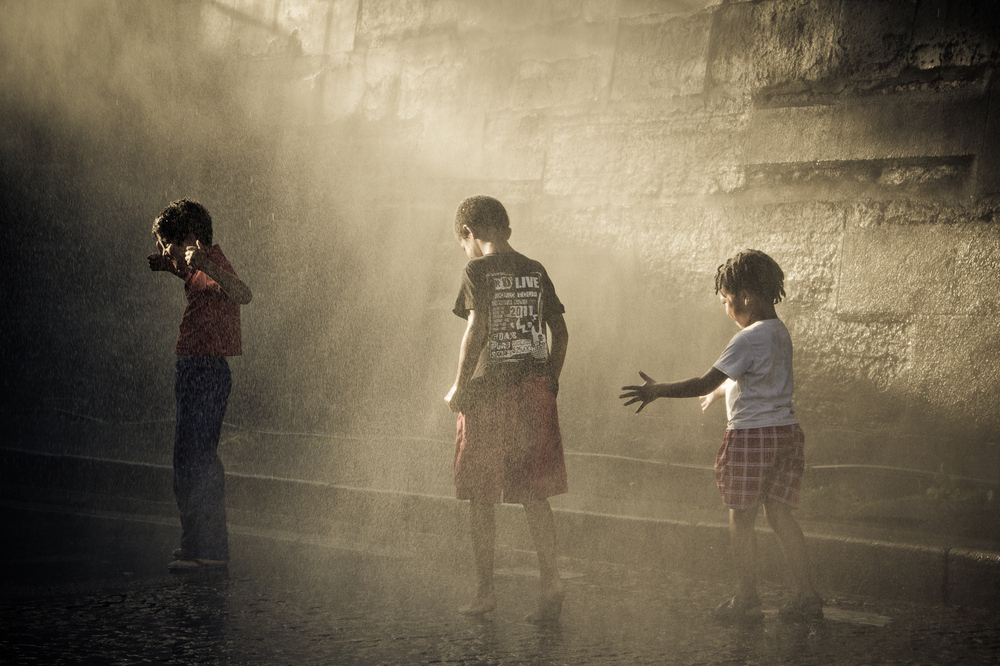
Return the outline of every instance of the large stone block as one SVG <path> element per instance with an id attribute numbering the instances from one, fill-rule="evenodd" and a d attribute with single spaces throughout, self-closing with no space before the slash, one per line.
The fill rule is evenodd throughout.
<path id="1" fill-rule="evenodd" d="M 673 17 L 659 15 L 621 21 L 619 25 L 618 46 L 615 59 L 613 90 L 611 96 L 613 100 L 634 99 L 659 99 L 685 95 L 697 95 L 703 93 L 704 88 L 712 15 L 706 11 L 691 16 Z"/>
<path id="2" fill-rule="evenodd" d="M 995 3 L 990 0 L 971 0 L 973 1 L 940 3 L 918 2 L 914 17 L 910 55 L 910 64 L 920 69 L 931 69 L 945 67 L 962 67 L 995 66 L 1000 55 L 1000 18 Z"/>
<path id="3" fill-rule="evenodd" d="M 910 333 L 909 358 L 901 370 L 899 379 L 902 387 L 920 404 L 925 405 L 924 413 L 914 416 L 920 420 L 949 422 L 979 437 L 989 437 L 1000 425 L 1000 412 L 996 408 L 996 394 L 1000 389 L 1000 343 L 995 316 L 984 317 L 944 314 L 939 316 L 913 315 Z"/>
<path id="4" fill-rule="evenodd" d="M 365 72 L 363 55 L 355 54 L 341 54 L 332 56 L 326 60 L 321 70 L 317 71 L 314 77 L 315 84 L 320 90 L 322 119 L 327 122 L 340 120 L 358 113 L 365 94 Z"/>
<path id="5" fill-rule="evenodd" d="M 502 180 L 540 180 L 544 172 L 548 133 L 548 121 L 543 114 L 531 112 L 500 112 L 487 115 L 484 133 L 484 149 L 483 172 L 487 178 Z"/>
<path id="6" fill-rule="evenodd" d="M 720 167 L 737 163 L 739 158 L 739 119 L 734 117 L 697 115 L 670 119 L 613 115 L 584 115 L 569 117 L 554 125 L 546 168 L 545 193 L 553 196 L 570 197 L 581 203 L 626 205 L 654 201 L 664 204 L 673 203 L 686 197 L 714 193 L 721 189 L 720 178 L 725 176 Z"/>
<path id="7" fill-rule="evenodd" d="M 757 109 L 751 115 L 747 141 L 747 163 L 833 161 L 909 157 L 974 155 L 980 150 L 987 114 L 987 103 L 980 89 L 956 98 L 899 95 L 891 98 L 860 98 L 834 105 Z"/>
<path id="8" fill-rule="evenodd" d="M 952 271 L 963 249 L 963 239 L 957 238 L 953 228 L 934 225 L 920 225 L 917 218 L 912 226 L 882 226 L 848 232 L 844 239 L 842 274 L 838 305 L 839 314 L 855 317 L 903 316 L 911 313 L 933 314 L 950 314 L 954 311 Z"/>
<path id="9" fill-rule="evenodd" d="M 480 178 L 483 167 L 483 143 L 484 117 L 480 114 L 464 113 L 466 114 L 439 115 L 423 120 L 416 165 L 426 176 L 441 178 Z"/>
<path id="10" fill-rule="evenodd" d="M 415 39 L 407 40 L 401 44 L 399 117 L 406 119 L 424 116 L 428 121 L 432 121 L 435 114 L 456 114 L 464 111 L 465 92 L 467 75 L 459 54 L 460 45 L 450 39 L 442 37 L 435 39 Z"/>
<path id="11" fill-rule="evenodd" d="M 707 70 L 708 86 L 737 94 L 746 93 L 766 86 L 804 79 L 815 80 L 826 78 L 837 70 L 839 51 L 841 0 L 796 0 L 791 2 L 781 1 L 727 4 L 716 10 L 712 33 L 712 43 Z"/>
<path id="12" fill-rule="evenodd" d="M 841 207 L 833 203 L 818 201 L 775 203 L 764 205 L 734 205 L 725 209 L 722 217 L 723 225 L 713 236 L 712 240 L 720 255 L 720 261 L 740 250 L 751 248 L 767 252 L 781 265 L 785 275 L 786 304 L 809 308 L 832 307 L 838 283 L 840 267 L 840 247 L 843 234 L 844 216 Z"/>
<path id="13" fill-rule="evenodd" d="M 361 104 L 362 113 L 367 120 L 380 120 L 394 116 L 398 113 L 402 56 L 398 44 L 391 44 L 383 47 L 367 49 L 365 64 L 365 91 Z"/>
<path id="14" fill-rule="evenodd" d="M 604 54 L 597 54 L 583 58 L 552 61 L 536 60 L 525 60 L 520 63 L 512 91 L 511 106 L 516 109 L 534 109 L 592 104 L 600 99 L 609 82 L 612 58 L 610 50 Z"/>
<path id="15" fill-rule="evenodd" d="M 201 30 L 203 42 L 207 45 L 250 56 L 281 56 L 318 55 L 351 51 L 354 47 L 355 27 L 359 0 L 234 0 L 224 0 L 202 5 Z"/>
<path id="16" fill-rule="evenodd" d="M 535 26 L 516 32 L 504 32 L 484 37 L 487 44 L 492 42 L 494 50 L 508 51 L 512 42 L 516 44 L 516 73 L 507 103 L 514 108 L 537 108 L 562 107 L 592 104 L 605 96 L 610 79 L 613 60 L 615 56 L 615 21 L 589 22 L 577 20 Z"/>
<path id="17" fill-rule="evenodd" d="M 460 0 L 416 0 L 412 2 L 398 2 L 394 0 L 369 0 L 361 3 L 357 27 L 357 40 L 361 44 L 371 48 L 378 48 L 406 37 L 457 27 L 470 9 L 470 5 Z"/>

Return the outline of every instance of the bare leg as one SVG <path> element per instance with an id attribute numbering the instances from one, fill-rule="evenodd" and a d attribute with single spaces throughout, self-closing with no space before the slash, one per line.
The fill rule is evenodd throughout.
<path id="1" fill-rule="evenodd" d="M 730 533 L 732 557 L 735 571 L 737 575 L 738 585 L 737 597 L 743 601 L 757 598 L 756 554 L 756 536 L 754 528 L 758 507 L 742 510 L 730 509 Z"/>
<path id="2" fill-rule="evenodd" d="M 495 517 L 495 505 L 472 500 L 470 508 L 470 530 L 477 581 L 476 591 L 471 602 L 458 610 L 461 614 L 478 615 L 493 611 L 496 605 L 494 582 L 494 559 L 496 532 Z"/>
<path id="3" fill-rule="evenodd" d="M 780 502 L 768 500 L 765 504 L 765 515 L 771 527 L 777 536 L 795 584 L 798 598 L 804 598 L 818 596 L 811 579 L 811 568 L 806 550 L 804 537 L 800 527 L 792 514 L 789 506 Z"/>
<path id="4" fill-rule="evenodd" d="M 527 619 L 534 622 L 552 621 L 557 620 L 560 614 L 565 593 L 565 582 L 560 578 L 557 562 L 558 557 L 556 536 L 553 516 L 549 502 L 544 499 L 537 501 L 530 501 L 523 504 L 525 510 L 529 528 L 536 548 L 540 572 L 540 585 L 538 605 L 536 609 Z"/>

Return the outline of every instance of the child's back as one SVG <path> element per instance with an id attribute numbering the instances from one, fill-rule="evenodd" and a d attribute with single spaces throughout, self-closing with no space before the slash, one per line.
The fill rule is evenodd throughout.
<path id="1" fill-rule="evenodd" d="M 444 400 L 458 414 L 455 454 L 456 496 L 471 501 L 470 518 L 478 585 L 473 599 L 461 612 L 478 615 L 493 610 L 496 604 L 493 583 L 493 562 L 495 538 L 495 504 L 503 501 L 523 504 L 538 553 L 541 573 L 541 592 L 537 609 L 528 619 L 538 621 L 557 619 L 566 589 L 558 574 L 554 523 L 547 497 L 566 492 L 566 474 L 556 404 L 558 380 L 565 357 L 568 335 L 562 315 L 564 309 L 542 264 L 513 251 L 508 242 L 510 231 L 508 216 L 498 200 L 480 195 L 464 200 L 456 212 L 455 232 L 468 258 L 454 312 L 468 321 L 460 349 L 457 379 Z"/>

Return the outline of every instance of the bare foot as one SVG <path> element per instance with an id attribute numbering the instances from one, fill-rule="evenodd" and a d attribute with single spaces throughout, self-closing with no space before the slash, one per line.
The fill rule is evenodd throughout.
<path id="1" fill-rule="evenodd" d="M 558 579 L 550 585 L 546 586 L 540 593 L 536 609 L 525 618 L 528 622 L 537 623 L 543 623 L 556 622 L 560 618 L 563 603 L 566 593 L 566 586 L 564 581 Z"/>
<path id="2" fill-rule="evenodd" d="M 491 612 L 496 609 L 496 600 L 495 593 L 493 590 L 483 593 L 478 592 L 470 603 L 459 608 L 458 612 L 465 615 L 480 615 Z"/>

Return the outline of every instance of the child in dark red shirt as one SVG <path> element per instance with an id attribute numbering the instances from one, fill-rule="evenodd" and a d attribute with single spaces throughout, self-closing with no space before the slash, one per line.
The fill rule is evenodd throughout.
<path id="1" fill-rule="evenodd" d="M 229 558 L 225 505 L 224 469 L 217 452 L 221 428 L 231 387 L 231 377 L 226 357 L 241 354 L 240 306 L 250 302 L 252 295 L 248 287 L 239 279 L 218 245 L 212 245 L 212 223 L 208 211 L 198 202 L 182 199 L 173 202 L 155 219 L 152 230 L 157 239 L 158 252 L 148 256 L 150 270 L 170 272 L 183 279 L 188 304 L 183 314 L 175 347 L 177 357 L 175 382 L 176 414 L 174 454 L 174 489 L 182 524 L 181 544 L 167 568 L 173 571 L 186 571 L 227 566 Z"/>

